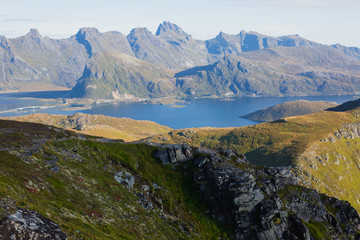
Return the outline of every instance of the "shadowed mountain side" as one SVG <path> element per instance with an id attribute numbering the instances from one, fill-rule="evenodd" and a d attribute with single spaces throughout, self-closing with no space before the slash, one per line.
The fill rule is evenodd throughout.
<path id="1" fill-rule="evenodd" d="M 347 111 L 356 109 L 360 107 L 360 99 L 356 99 L 358 100 L 349 101 L 342 104 L 338 106 L 326 109 L 326 111 L 338 111 L 342 112 L 343 111 Z"/>
<path id="2" fill-rule="evenodd" d="M 319 101 L 315 101 L 297 100 L 299 101 L 294 101 L 282 103 L 248 114 L 241 117 L 248 119 L 259 122 L 264 122 L 273 121 L 282 118 L 294 116 L 303 115 L 309 114 L 322 111 L 330 107 L 333 107 L 339 105 L 333 102 Z"/>
<path id="3" fill-rule="evenodd" d="M 118 118 L 101 115 L 93 115 L 78 113 L 68 116 L 62 115 L 36 114 L 4 118 L 5 119 L 26 122 L 40 123 L 78 132 L 84 134 L 113 139 L 121 139 L 125 141 L 135 141 L 158 134 L 169 132 L 172 128 L 160 125 L 154 122 L 148 121 L 133 120 L 128 118 Z"/>

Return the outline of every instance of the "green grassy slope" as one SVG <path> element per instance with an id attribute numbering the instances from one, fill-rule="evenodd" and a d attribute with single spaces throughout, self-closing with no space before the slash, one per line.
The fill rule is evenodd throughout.
<path id="1" fill-rule="evenodd" d="M 74 133 L 39 124 L 0 120 L 0 217 L 5 216 L 7 207 L 21 207 L 36 211 L 59 224 L 62 229 L 71 239 L 210 239 L 221 236 L 227 238 L 229 230 L 216 223 L 210 215 L 205 214 L 205 208 L 200 200 L 188 170 L 178 169 L 163 165 L 152 157 L 153 147 L 143 144 L 128 144 L 100 142 L 95 139 Z M 114 179 L 114 173 L 125 170 L 135 177 L 135 187 L 129 190 Z M 138 204 L 139 198 L 144 192 L 143 185 L 147 185 L 152 194 L 146 196 L 152 203 L 155 209 L 148 211 Z"/>
<path id="2" fill-rule="evenodd" d="M 221 147 L 230 148 L 246 155 L 249 160 L 255 164 L 268 166 L 291 165 L 293 161 L 299 154 L 303 153 L 308 146 L 317 141 L 334 132 L 343 124 L 358 121 L 351 112 L 320 112 L 320 113 L 288 118 L 282 120 L 245 127 L 235 128 L 205 128 L 176 130 L 146 139 L 146 141 L 177 143 L 184 143 L 202 147 L 216 148 Z"/>
<path id="3" fill-rule="evenodd" d="M 118 118 L 101 115 L 93 115 L 79 113 L 68 116 L 64 115 L 35 114 L 5 118 L 5 119 L 28 122 L 40 123 L 74 131 L 89 135 L 114 139 L 121 139 L 125 141 L 134 141 L 154 135 L 169 132 L 171 128 L 149 121 L 134 120 L 127 118 Z"/>

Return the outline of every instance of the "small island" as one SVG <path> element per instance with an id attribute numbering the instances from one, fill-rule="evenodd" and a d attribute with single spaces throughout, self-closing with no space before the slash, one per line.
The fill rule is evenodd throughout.
<path id="1" fill-rule="evenodd" d="M 299 100 L 293 101 L 286 102 L 272 106 L 271 107 L 256 111 L 241 117 L 258 122 L 265 122 L 277 120 L 281 118 L 289 117 L 293 116 L 304 115 L 313 113 L 337 106 L 338 104 L 334 102 L 320 101 L 316 101 Z"/>

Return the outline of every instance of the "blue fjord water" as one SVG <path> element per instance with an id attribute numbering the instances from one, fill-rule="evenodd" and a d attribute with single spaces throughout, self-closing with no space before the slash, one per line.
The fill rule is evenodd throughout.
<path id="1" fill-rule="evenodd" d="M 353 96 L 324 96 L 302 97 L 264 97 L 248 98 L 250 97 L 236 99 L 232 101 L 228 101 L 217 99 L 196 99 L 188 100 L 187 104 L 180 103 L 174 106 L 172 105 L 147 104 L 139 102 L 116 102 L 116 103 L 94 106 L 90 109 L 73 111 L 64 111 L 57 107 L 42 109 L 32 106 L 39 106 L 55 104 L 55 103 L 43 101 L 41 98 L 57 98 L 63 96 L 66 92 L 40 92 L 35 93 L 14 93 L 0 94 L 0 117 L 29 114 L 34 113 L 65 114 L 72 114 L 76 112 L 80 112 L 90 114 L 100 114 L 117 117 L 125 117 L 140 120 L 150 120 L 175 129 L 197 127 L 232 127 L 247 126 L 257 123 L 240 117 L 254 111 L 287 101 L 292 101 L 301 99 L 306 100 L 316 101 L 320 100 L 337 102 L 339 104 L 353 99 Z M 15 111 L 6 111 L 13 109 L 26 107 L 27 112 Z"/>

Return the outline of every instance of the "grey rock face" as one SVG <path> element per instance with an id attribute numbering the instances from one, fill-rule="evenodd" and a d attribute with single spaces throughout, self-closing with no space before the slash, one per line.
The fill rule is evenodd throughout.
<path id="1" fill-rule="evenodd" d="M 128 172 L 124 170 L 122 171 L 120 171 L 115 174 L 114 177 L 117 182 L 124 185 L 128 190 L 132 190 L 134 186 L 135 182 L 135 179 L 133 175 Z"/>
<path id="2" fill-rule="evenodd" d="M 167 145 L 165 149 L 157 150 L 155 153 L 155 157 L 161 160 L 163 164 L 174 164 L 188 161 L 192 159 L 193 153 L 191 147 L 184 145 L 178 145 L 174 144 L 172 145 Z"/>
<path id="3" fill-rule="evenodd" d="M 64 126 L 66 128 L 70 128 L 78 130 L 84 130 L 86 126 L 89 122 L 88 116 L 85 114 L 79 113 L 75 113 L 77 114 L 73 114 L 66 117 L 68 118 L 60 123 L 60 124 Z"/>
<path id="4" fill-rule="evenodd" d="M 360 136 L 360 123 L 348 123 L 350 124 L 345 124 L 336 132 L 334 134 L 338 139 L 342 138 L 342 137 L 346 139 L 352 139 L 359 138 Z"/>
<path id="5" fill-rule="evenodd" d="M 57 240 L 63 240 L 67 239 L 67 235 L 63 233 L 58 225 L 52 221 L 44 217 L 36 212 L 23 209 L 19 208 L 15 214 L 9 216 L 2 219 L 0 223 L 0 239 L 23 240 L 27 239 L 36 240 L 48 240 L 52 239 Z"/>

